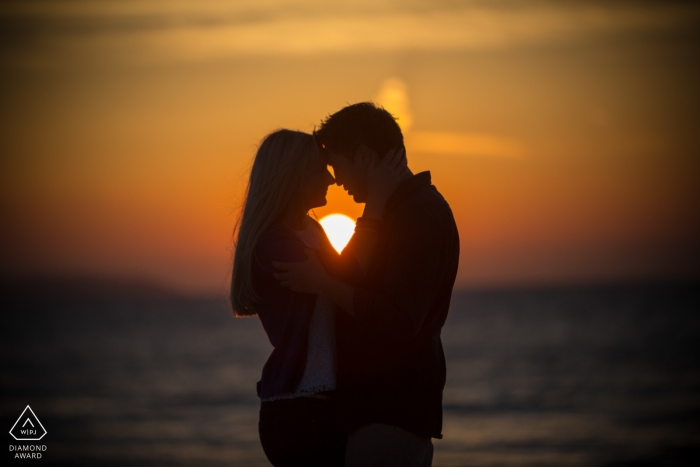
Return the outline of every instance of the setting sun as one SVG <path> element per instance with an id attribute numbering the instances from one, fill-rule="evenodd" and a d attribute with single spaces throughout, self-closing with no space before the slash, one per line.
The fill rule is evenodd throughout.
<path id="1" fill-rule="evenodd" d="M 332 214 L 324 217 L 319 221 L 328 236 L 331 243 L 336 250 L 340 253 L 344 248 L 354 233 L 355 223 L 350 217 L 342 214 Z"/>

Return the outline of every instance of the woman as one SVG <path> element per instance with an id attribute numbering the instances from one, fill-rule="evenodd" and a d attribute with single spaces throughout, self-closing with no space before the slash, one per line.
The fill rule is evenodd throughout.
<path id="1" fill-rule="evenodd" d="M 292 130 L 278 130 L 265 137 L 257 152 L 252 168 L 244 206 L 238 225 L 230 297 L 236 316 L 258 315 L 274 349 L 264 367 L 257 391 L 261 401 L 259 432 L 262 446 L 270 462 L 276 466 L 299 465 L 342 466 L 346 439 L 337 430 L 336 408 L 334 396 L 336 367 L 335 350 L 334 308 L 328 297 L 294 292 L 281 286 L 274 276 L 273 261 L 298 262 L 306 259 L 305 248 L 316 250 L 323 255 L 336 255 L 321 226 L 308 215 L 309 210 L 326 204 L 327 189 L 334 181 L 312 135 Z"/>

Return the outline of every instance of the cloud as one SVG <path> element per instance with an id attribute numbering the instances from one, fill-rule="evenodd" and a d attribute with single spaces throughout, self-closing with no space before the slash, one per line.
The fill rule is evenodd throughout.
<path id="1" fill-rule="evenodd" d="M 518 141 L 511 139 L 488 134 L 430 131 L 416 131 L 407 135 L 406 140 L 407 153 L 418 153 L 459 156 L 496 157 L 505 158 L 521 158 L 527 155 L 527 151 L 524 145 Z"/>
<path id="2" fill-rule="evenodd" d="M 406 83 L 399 78 L 388 78 L 383 81 L 377 94 L 373 100 L 380 105 L 395 117 L 404 134 L 408 133 L 411 128 L 413 120 L 413 116 L 410 108 L 408 94 L 408 87 Z"/>
<path id="3" fill-rule="evenodd" d="M 413 114 L 410 105 L 407 83 L 397 76 L 384 79 L 375 97 L 375 101 L 396 117 L 404 135 L 406 147 L 409 153 L 421 153 L 437 155 L 512 158 L 520 158 L 525 156 L 527 152 L 524 145 L 518 141 L 490 134 L 438 131 L 412 131 L 413 121 Z"/>
<path id="4" fill-rule="evenodd" d="M 463 3 L 457 4 L 439 2 L 433 5 L 403 4 L 393 2 L 321 3 L 313 0 L 298 4 L 280 0 L 228 2 L 210 0 L 199 2 L 172 1 L 122 2 L 105 1 L 87 2 L 45 2 L 12 2 L 0 9 L 0 18 L 5 34 L 22 40 L 4 40 L 3 55 L 29 53 L 60 59 L 60 55 L 98 59 L 107 55 L 112 60 L 141 61 L 164 60 L 206 60 L 223 57 L 242 56 L 385 52 L 416 50 L 453 50 L 510 47 L 526 44 L 539 44 L 617 32 L 661 30 L 694 25 L 700 21 L 700 7 L 690 4 L 618 3 L 611 5 L 594 2 L 568 2 L 556 4 L 536 2 Z"/>

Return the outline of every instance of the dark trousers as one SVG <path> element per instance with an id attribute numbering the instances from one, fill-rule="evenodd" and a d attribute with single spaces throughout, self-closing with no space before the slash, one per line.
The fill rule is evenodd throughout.
<path id="1" fill-rule="evenodd" d="M 262 446 L 267 457 L 275 467 L 300 466 L 335 466 L 342 467 L 344 463 L 346 437 L 337 430 L 337 406 L 335 401 L 303 397 L 261 403 L 259 426 L 259 433 Z"/>

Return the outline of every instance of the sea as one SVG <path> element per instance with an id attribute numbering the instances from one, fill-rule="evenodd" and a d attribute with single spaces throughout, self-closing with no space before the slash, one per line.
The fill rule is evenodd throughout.
<path id="1" fill-rule="evenodd" d="M 444 438 L 434 441 L 434 466 L 700 466 L 700 290 L 697 285 L 646 284 L 455 291 L 442 338 L 447 360 L 447 381 L 444 392 Z M 217 297 L 189 297 L 165 293 L 121 293 L 53 294 L 26 288 L 6 291 L 2 298 L 0 428 L 7 429 L 5 459 L 14 465 L 131 466 L 268 466 L 257 435 L 258 401 L 255 388 L 271 346 L 257 318 L 234 319 L 225 299 Z M 16 459 L 13 447 L 28 442 L 16 441 L 8 432 L 28 404 L 47 432 L 36 444 L 45 446 L 41 460 Z"/>

